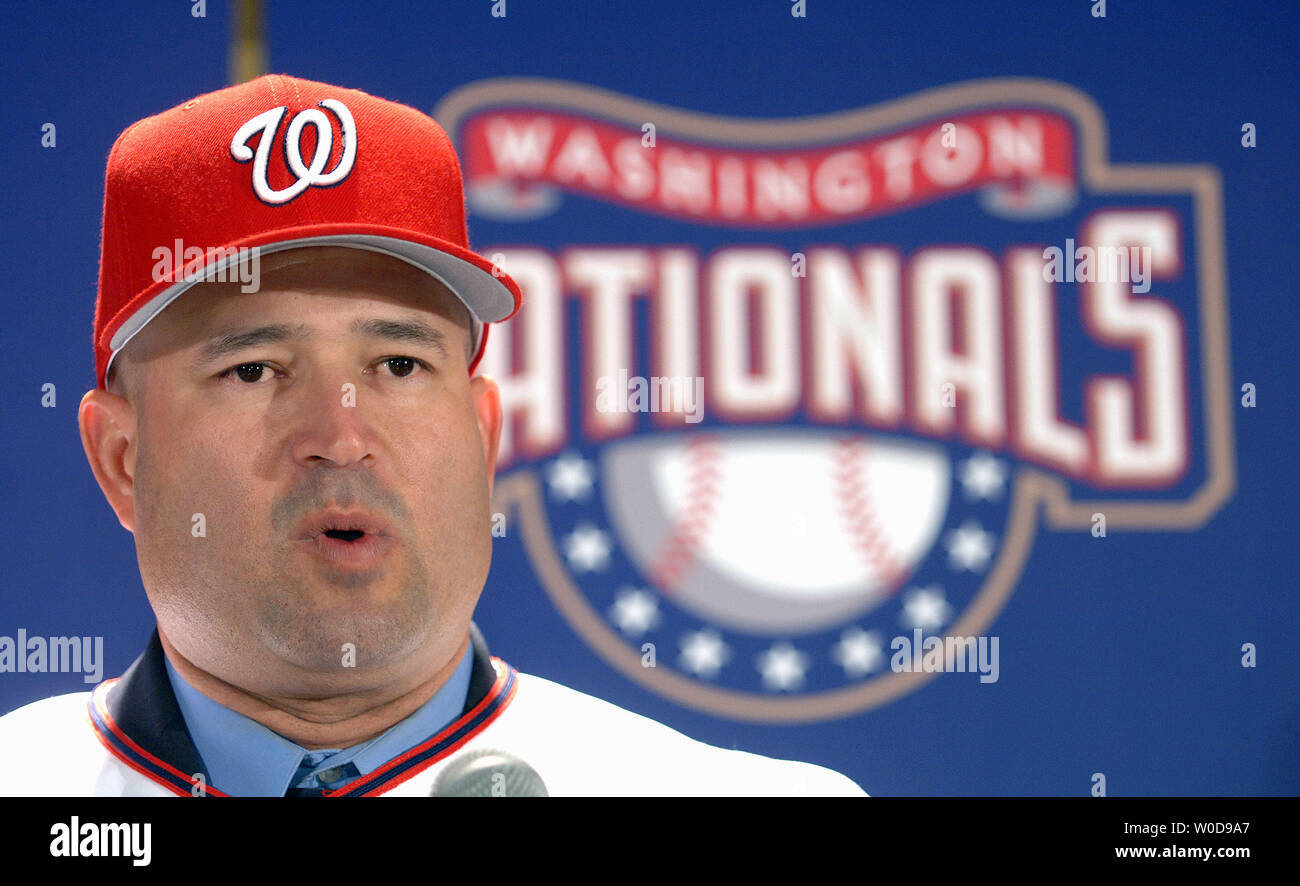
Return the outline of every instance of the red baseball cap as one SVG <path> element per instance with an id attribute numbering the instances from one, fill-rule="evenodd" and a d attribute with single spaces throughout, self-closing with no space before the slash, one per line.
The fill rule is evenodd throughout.
<path id="1" fill-rule="evenodd" d="M 177 297 L 208 275 L 231 271 L 257 246 L 259 254 L 307 246 L 344 246 L 388 254 L 429 272 L 461 299 L 470 312 L 474 338 L 471 374 L 483 355 L 488 325 L 515 315 L 523 298 L 517 283 L 491 261 L 469 249 L 461 169 L 449 137 L 433 119 L 415 109 L 356 90 L 280 75 L 267 75 L 239 85 L 212 92 L 134 124 L 120 135 L 108 157 L 98 292 L 94 323 L 97 387 L 105 388 L 109 365 L 130 339 Z"/>

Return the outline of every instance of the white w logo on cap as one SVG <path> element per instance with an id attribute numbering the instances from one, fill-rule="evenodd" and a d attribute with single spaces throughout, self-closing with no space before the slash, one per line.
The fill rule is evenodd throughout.
<path id="1" fill-rule="evenodd" d="M 297 179 L 293 184 L 278 191 L 271 187 L 266 175 L 271 145 L 287 107 L 281 106 L 262 113 L 245 122 L 234 135 L 230 148 L 231 156 L 241 164 L 253 160 L 252 184 L 256 195 L 268 204 L 282 204 L 293 200 L 311 186 L 329 186 L 339 183 L 350 174 L 356 155 L 356 132 L 354 119 L 346 106 L 336 99 L 325 99 L 318 104 L 333 112 L 341 124 L 342 138 L 342 154 L 336 167 L 328 173 L 323 172 L 333 147 L 333 130 L 329 119 L 322 111 L 312 108 L 302 110 L 292 118 L 285 135 L 285 156 L 289 169 Z M 315 149 L 309 165 L 304 166 L 301 150 L 302 129 L 309 123 L 315 128 L 317 136 Z M 255 153 L 246 143 L 259 131 L 261 136 Z"/>

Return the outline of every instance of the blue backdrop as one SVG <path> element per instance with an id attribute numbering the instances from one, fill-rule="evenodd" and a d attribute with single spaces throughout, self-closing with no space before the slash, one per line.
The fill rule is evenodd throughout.
<path id="1" fill-rule="evenodd" d="M 1221 173 L 1231 360 L 1226 366 L 1235 482 L 1230 497 L 1193 530 L 1112 529 L 1105 538 L 1040 526 L 1010 595 L 984 632 L 1001 638 L 1000 680 L 982 685 L 970 674 L 945 674 L 883 703 L 807 722 L 754 722 L 690 706 L 620 672 L 557 607 L 515 531 L 498 540 L 493 571 L 476 617 L 495 653 L 518 667 L 615 702 L 712 744 L 814 762 L 846 772 L 872 794 L 1087 794 L 1101 772 L 1112 795 L 1295 794 L 1300 788 L 1300 670 L 1294 653 L 1300 594 L 1288 564 L 1295 551 L 1297 394 L 1291 362 L 1298 330 L 1292 239 L 1297 228 L 1295 48 L 1300 35 L 1294 3 L 1110 2 L 1105 19 L 1091 16 L 1091 3 L 806 3 L 807 17 L 791 17 L 789 2 L 544 3 L 509 0 L 505 18 L 492 17 L 490 2 L 271 2 L 265 17 L 270 70 L 366 90 L 430 112 L 458 88 L 502 75 L 570 81 L 676 109 L 735 118 L 798 118 L 880 106 L 931 88 L 994 77 L 1039 77 L 1081 90 L 1105 116 L 1110 157 L 1118 164 L 1206 164 Z M 213 1 L 197 19 L 187 1 L 130 4 L 34 3 L 7 6 L 2 98 L 7 318 L 3 335 L 3 529 L 10 551 L 0 589 L 0 635 L 102 635 L 106 677 L 119 675 L 138 653 L 152 624 L 129 534 L 120 527 L 90 473 L 78 438 L 76 403 L 95 382 L 91 337 L 105 156 L 127 124 L 227 84 L 228 11 Z M 1025 234 L 982 212 L 969 194 L 847 226 L 773 233 L 664 219 L 594 198 L 569 196 L 554 217 L 517 222 L 470 215 L 472 245 L 532 245 L 558 252 L 566 243 L 691 245 L 704 254 L 727 244 L 774 243 L 791 250 L 823 242 L 891 244 L 905 254 L 931 243 L 975 243 L 998 253 L 1012 242 L 1058 243 L 1098 206 L 1158 205 L 1191 219 L 1194 209 L 1188 196 L 1098 198 L 1085 192 L 1071 214 Z M 1193 459 L 1187 481 L 1166 493 L 1185 496 L 1206 472 L 1198 274 L 1190 273 L 1169 295 L 1184 315 L 1189 345 Z M 0 674 L 0 712 L 52 694 L 86 689 L 80 674 Z M 1083 375 L 1128 368 L 1103 362 L 1062 370 L 1064 412 L 1076 411 Z M 1086 363 L 1077 317 L 1061 338 L 1063 364 Z M 833 672 L 809 672 L 809 689 L 828 688 Z M 42 125 L 57 124 L 57 146 L 42 147 Z M 1257 666 L 1242 667 L 1242 644 L 1255 644 Z M 1245 122 L 1255 123 L 1258 146 L 1242 147 Z M 1239 403 L 1245 383 L 1256 386 L 1257 406 Z M 54 408 L 41 405 L 47 382 L 58 390 Z M 946 441 L 954 466 L 970 448 Z M 575 441 L 576 449 L 599 458 L 599 447 Z M 1185 225 L 1187 253 L 1199 254 Z"/>

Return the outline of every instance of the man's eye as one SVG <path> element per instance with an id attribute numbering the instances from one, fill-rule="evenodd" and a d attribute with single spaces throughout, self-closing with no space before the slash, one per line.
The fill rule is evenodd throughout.
<path id="1" fill-rule="evenodd" d="M 270 368 L 265 362 L 249 362 L 232 367 L 219 374 L 218 378 L 225 379 L 234 377 L 250 386 L 256 384 L 264 379 L 266 370 Z M 430 367 L 425 362 L 412 357 L 396 356 L 379 361 L 382 365 L 387 365 L 391 374 L 398 378 L 410 377 L 417 367 L 428 371 Z"/>
<path id="2" fill-rule="evenodd" d="M 401 356 L 385 358 L 381 363 L 388 365 L 390 372 L 396 377 L 402 378 L 409 377 L 414 371 L 417 366 L 428 371 L 429 366 L 422 361 L 415 358 Z"/>
<path id="3" fill-rule="evenodd" d="M 221 373 L 218 377 L 224 379 L 235 375 L 240 381 L 250 384 L 254 384 L 261 380 L 267 365 L 261 362 L 251 362 L 237 365 Z"/>

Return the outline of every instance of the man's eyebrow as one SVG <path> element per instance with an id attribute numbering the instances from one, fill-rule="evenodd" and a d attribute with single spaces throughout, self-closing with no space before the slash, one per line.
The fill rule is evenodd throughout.
<path id="1" fill-rule="evenodd" d="M 446 337 L 442 331 L 418 319 L 403 320 L 399 321 L 376 318 L 365 319 L 360 318 L 353 322 L 351 330 L 354 334 L 425 346 L 437 350 L 442 358 L 447 359 Z"/>
<path id="2" fill-rule="evenodd" d="M 272 324 L 253 328 L 227 328 L 213 335 L 199 353 L 198 364 L 203 365 L 215 362 L 226 356 L 249 348 L 291 340 L 301 340 L 310 337 L 310 329 L 305 325 Z"/>
<path id="3" fill-rule="evenodd" d="M 227 328 L 216 333 L 200 351 L 197 363 L 206 365 L 243 350 L 291 340 L 305 340 L 311 337 L 310 328 L 304 324 L 271 324 L 252 328 Z M 445 359 L 447 355 L 446 337 L 442 331 L 419 319 L 397 320 L 377 318 L 358 318 L 350 328 L 354 335 L 420 345 L 436 350 Z"/>

